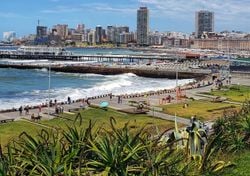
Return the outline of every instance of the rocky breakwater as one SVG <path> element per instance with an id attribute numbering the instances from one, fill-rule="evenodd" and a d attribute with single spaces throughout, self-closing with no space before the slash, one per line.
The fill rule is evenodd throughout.
<path id="1" fill-rule="evenodd" d="M 132 66 L 134 67 L 126 66 L 115 66 L 93 65 L 71 65 L 63 66 L 53 65 L 55 66 L 51 66 L 51 70 L 54 71 L 58 72 L 75 73 L 90 73 L 106 75 L 114 75 L 126 73 L 133 73 L 139 76 L 145 77 L 156 78 L 164 78 L 175 79 L 176 77 L 176 70 L 172 69 L 159 69 L 156 67 L 143 67 L 137 66 L 139 67 Z M 178 78 L 181 79 L 195 78 L 196 79 L 202 79 L 209 74 L 209 72 L 200 70 L 201 71 L 185 71 L 182 70 L 178 71 Z M 27 64 L 29 65 L 21 64 L 0 64 L 0 68 L 5 68 L 26 69 L 37 69 L 48 68 L 48 66 L 37 65 L 33 65 Z"/>

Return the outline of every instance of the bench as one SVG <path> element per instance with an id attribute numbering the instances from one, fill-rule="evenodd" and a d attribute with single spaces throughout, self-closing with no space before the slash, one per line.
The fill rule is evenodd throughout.
<path id="1" fill-rule="evenodd" d="M 15 120 L 13 119 L 3 119 L 5 120 L 0 120 L 0 124 L 3 123 L 13 122 Z"/>

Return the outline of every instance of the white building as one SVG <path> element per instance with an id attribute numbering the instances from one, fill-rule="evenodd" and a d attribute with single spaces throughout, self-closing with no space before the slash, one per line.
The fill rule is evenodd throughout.
<path id="1" fill-rule="evenodd" d="M 9 31 L 7 32 L 3 32 L 3 41 L 7 42 L 11 42 L 16 39 L 16 33 L 13 31 Z"/>

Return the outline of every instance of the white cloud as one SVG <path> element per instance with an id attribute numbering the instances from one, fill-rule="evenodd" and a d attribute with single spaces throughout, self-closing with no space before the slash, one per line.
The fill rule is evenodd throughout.
<path id="1" fill-rule="evenodd" d="M 224 1 L 220 0 L 138 0 L 139 3 L 147 5 L 157 10 L 157 13 L 160 17 L 162 14 L 169 14 L 174 15 L 176 18 L 192 14 L 194 15 L 195 11 L 197 11 L 203 9 L 207 10 L 214 11 L 216 15 L 220 18 L 227 19 L 237 18 L 243 14 L 248 14 L 249 16 L 250 6 L 250 1 L 248 0 L 237 0 L 239 1 L 233 0 L 228 0 Z"/>
<path id="2" fill-rule="evenodd" d="M 86 4 L 81 4 L 77 6 L 58 6 L 53 9 L 43 10 L 40 12 L 45 13 L 68 13 L 84 11 L 99 11 L 106 12 L 123 13 L 131 13 L 136 12 L 136 8 L 124 7 L 113 6 L 106 3 L 84 3 Z"/>
<path id="3" fill-rule="evenodd" d="M 241 26 L 245 29 L 250 29 L 249 21 L 250 17 L 250 0 L 138 0 L 139 4 L 148 6 L 151 11 L 152 17 L 157 18 L 165 18 L 175 20 L 187 20 L 194 24 L 195 11 L 202 10 L 207 10 L 215 12 L 215 23 L 218 28 L 223 28 L 224 26 L 233 28 L 236 27 L 240 28 Z"/>

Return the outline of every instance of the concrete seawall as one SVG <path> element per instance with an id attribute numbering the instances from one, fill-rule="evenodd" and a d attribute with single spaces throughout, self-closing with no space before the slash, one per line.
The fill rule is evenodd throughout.
<path id="1" fill-rule="evenodd" d="M 52 66 L 51 69 L 52 71 L 70 73 L 90 73 L 106 75 L 114 75 L 126 73 L 133 73 L 139 76 L 145 77 L 156 78 L 164 78 L 175 79 L 176 77 L 176 72 L 172 70 L 159 70 L 151 68 L 150 69 L 140 68 L 123 68 L 115 67 L 95 66 Z M 200 79 L 204 78 L 207 74 L 203 73 L 199 73 L 189 72 L 179 71 L 178 74 L 178 78 L 181 79 L 187 79 L 191 78 Z M 16 65 L 10 64 L 12 65 L 6 64 L 0 64 L 0 68 L 5 68 L 26 69 L 39 69 L 46 68 L 45 66 L 33 65 Z"/>

